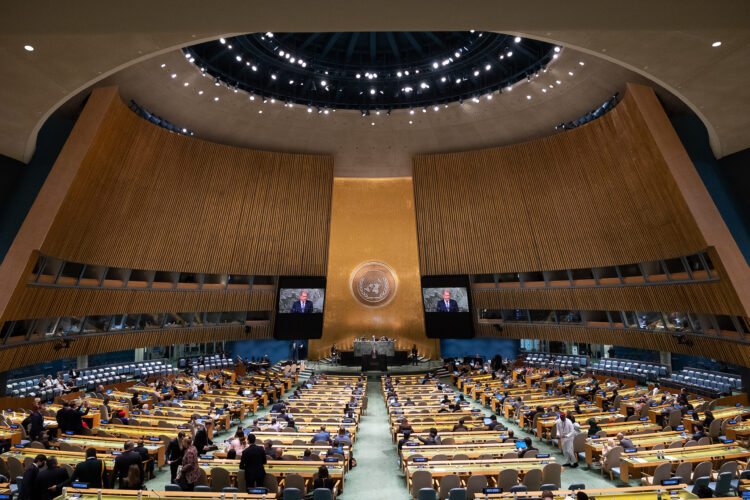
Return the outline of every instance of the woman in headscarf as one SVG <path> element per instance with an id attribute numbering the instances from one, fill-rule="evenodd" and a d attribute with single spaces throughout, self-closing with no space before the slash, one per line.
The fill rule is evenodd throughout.
<path id="1" fill-rule="evenodd" d="M 591 417 L 587 422 L 589 426 L 588 433 L 587 433 L 589 437 L 594 437 L 597 433 L 601 431 L 602 429 L 598 424 L 595 418 Z"/>

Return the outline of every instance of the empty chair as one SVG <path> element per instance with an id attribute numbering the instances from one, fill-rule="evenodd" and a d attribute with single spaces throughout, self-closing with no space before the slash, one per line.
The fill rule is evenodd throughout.
<path id="1" fill-rule="evenodd" d="M 580 489 L 582 490 L 586 488 L 586 487 L 584 483 L 573 483 L 575 484 L 570 484 L 568 488 L 571 491 L 579 490 Z"/>
<path id="2" fill-rule="evenodd" d="M 718 475 L 727 472 L 731 473 L 733 479 L 737 475 L 738 463 L 733 460 L 725 462 L 721 465 L 719 469 L 714 478 L 718 480 Z"/>
<path id="3" fill-rule="evenodd" d="M 585 446 L 586 440 L 588 437 L 586 432 L 580 432 L 574 436 L 573 444 L 575 453 L 579 460 L 585 460 Z M 527 458 L 527 454 L 525 454 L 523 458 Z"/>
<path id="4" fill-rule="evenodd" d="M 653 450 L 661 450 L 665 449 L 665 447 L 664 443 L 658 443 L 651 448 Z"/>
<path id="5" fill-rule="evenodd" d="M 417 500 L 437 500 L 437 492 L 432 488 L 423 488 L 418 491 Z"/>
<path id="6" fill-rule="evenodd" d="M 516 452 L 510 452 L 503 454 L 502 458 L 505 459 L 514 459 L 518 458 L 518 453 Z"/>
<path id="7" fill-rule="evenodd" d="M 677 467 L 674 473 L 673 477 L 681 477 L 685 481 L 689 481 L 692 475 L 692 463 L 688 461 L 680 463 Z"/>
<path id="8" fill-rule="evenodd" d="M 670 478 L 671 474 L 671 462 L 665 462 L 656 467 L 653 476 L 646 476 L 642 477 L 641 482 L 643 486 L 661 485 L 663 480 Z"/>
<path id="9" fill-rule="evenodd" d="M 283 490 L 283 497 L 282 495 L 283 500 L 302 500 L 303 495 L 299 488 L 292 487 L 288 487 Z"/>
<path id="10" fill-rule="evenodd" d="M 466 484 L 466 488 L 467 500 L 475 500 L 476 494 L 481 492 L 488 485 L 486 477 L 483 475 L 472 475 L 468 480 Z"/>
<path id="11" fill-rule="evenodd" d="M 557 486 L 553 489 L 559 489 L 561 485 L 561 464 L 552 462 L 554 463 L 549 463 L 544 466 L 542 472 L 542 483 L 547 484 L 554 484 Z M 609 453 L 611 454 L 614 449 Z"/>
<path id="12" fill-rule="evenodd" d="M 683 447 L 683 445 L 682 441 L 679 440 L 671 442 L 668 448 L 670 449 L 681 448 Z"/>
<path id="13" fill-rule="evenodd" d="M 531 469 L 526 472 L 523 479 L 522 484 L 526 486 L 529 491 L 539 491 L 542 481 L 542 469 Z"/>
<path id="14" fill-rule="evenodd" d="M 197 492 L 211 492 L 212 490 L 210 486 L 204 485 L 197 485 L 194 487 L 194 491 Z"/>
<path id="15" fill-rule="evenodd" d="M 465 461 L 469 460 L 469 459 L 468 455 L 464 454 L 457 454 L 453 456 L 453 460 L 456 461 L 462 460 Z"/>
<path id="16" fill-rule="evenodd" d="M 274 475 L 270 474 L 266 474 L 264 478 L 263 485 L 268 491 L 272 498 L 276 498 L 278 494 L 279 488 L 278 480 Z M 242 476 L 243 485 L 245 481 L 244 474 L 238 474 L 238 486 L 242 487 L 239 481 L 239 477 Z M 241 491 L 247 491 L 246 488 Z"/>
<path id="17" fill-rule="evenodd" d="M 698 446 L 698 442 L 695 440 L 691 440 L 693 439 L 689 440 L 684 444 L 684 447 L 689 447 Z"/>
<path id="18" fill-rule="evenodd" d="M 703 477 L 708 477 L 710 482 L 711 477 L 712 463 L 711 461 L 704 461 L 695 466 L 691 478 L 691 483 L 696 484 L 697 479 Z"/>
<path id="19" fill-rule="evenodd" d="M 465 488 L 453 488 L 449 493 L 449 495 L 448 500 L 467 500 L 467 492 Z"/>
<path id="20" fill-rule="evenodd" d="M 441 500 L 446 500 L 449 496 L 451 489 L 461 488 L 461 482 L 459 476 L 455 474 L 451 474 L 443 477 L 440 481 L 439 496 Z"/>
<path id="21" fill-rule="evenodd" d="M 166 484 L 165 487 L 165 491 L 182 491 L 181 487 L 175 484 Z"/>
<path id="22" fill-rule="evenodd" d="M 497 485 L 501 490 L 501 492 L 508 492 L 514 486 L 518 484 L 518 471 L 515 469 L 505 469 L 500 471 L 498 475 L 497 481 Z"/>
<path id="23" fill-rule="evenodd" d="M 326 488 L 317 488 L 313 490 L 313 500 L 333 500 L 333 492 Z"/>
<path id="24" fill-rule="evenodd" d="M 231 479 L 228 470 L 221 467 L 215 467 L 211 469 L 211 490 L 215 492 L 219 492 L 223 490 L 223 488 L 228 487 L 232 485 Z"/>
<path id="25" fill-rule="evenodd" d="M 419 495 L 419 490 L 427 488 L 432 489 L 433 481 L 432 474 L 428 471 L 418 470 L 413 473 L 411 480 L 411 493 L 413 498 L 417 498 Z"/>
<path id="26" fill-rule="evenodd" d="M 541 485 L 540 490 L 542 491 L 547 490 L 552 491 L 557 489 L 558 487 L 557 485 L 553 484 L 549 483 L 551 484 L 545 484 Z"/>
<path id="27" fill-rule="evenodd" d="M 709 482 L 708 487 L 713 493 L 715 497 L 728 497 L 731 489 L 731 481 L 734 475 L 730 472 L 721 472 L 718 477 L 716 482 Z"/>
<path id="28" fill-rule="evenodd" d="M 527 487 L 524 485 L 516 485 L 511 487 L 510 492 L 514 492 L 512 493 L 519 492 L 523 492 L 528 491 Z"/>

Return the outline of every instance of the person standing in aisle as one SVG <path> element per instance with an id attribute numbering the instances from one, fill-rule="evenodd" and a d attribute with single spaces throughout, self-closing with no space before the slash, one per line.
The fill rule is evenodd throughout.
<path id="1" fill-rule="evenodd" d="M 560 412 L 559 417 L 555 422 L 557 435 L 560 440 L 563 454 L 566 460 L 564 467 L 578 467 L 578 461 L 574 449 L 574 443 L 575 429 L 573 423 L 566 416 L 564 412 Z"/>

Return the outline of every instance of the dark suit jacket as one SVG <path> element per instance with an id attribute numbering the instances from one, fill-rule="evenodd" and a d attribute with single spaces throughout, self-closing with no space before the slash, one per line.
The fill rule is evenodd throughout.
<path id="1" fill-rule="evenodd" d="M 239 468 L 245 471 L 246 480 L 262 479 L 265 475 L 264 464 L 267 464 L 267 457 L 263 447 L 252 444 L 242 452 Z"/>
<path id="2" fill-rule="evenodd" d="M 169 443 L 166 450 L 167 460 L 172 461 L 176 461 L 179 463 L 181 463 L 184 454 L 184 450 L 179 448 L 179 444 L 177 438 L 173 438 Z"/>
<path id="3" fill-rule="evenodd" d="M 102 460 L 95 458 L 91 458 L 77 464 L 71 477 L 67 484 L 71 484 L 74 482 L 83 482 L 88 483 L 89 487 L 96 488 L 108 488 L 107 473 Z"/>
<path id="4" fill-rule="evenodd" d="M 44 469 L 38 473 L 34 487 L 35 498 L 38 498 L 42 500 L 51 500 L 60 495 L 62 490 L 60 486 L 68 480 L 68 474 L 66 470 L 61 467 L 56 467 L 52 469 Z M 52 486 L 59 486 L 54 490 L 48 490 Z"/>
<path id="5" fill-rule="evenodd" d="M 454 299 L 450 299 L 448 308 L 446 305 L 444 300 L 440 299 L 437 304 L 436 309 L 437 312 L 458 312 L 458 308 L 457 303 Z"/>
<path id="6" fill-rule="evenodd" d="M 17 499 L 20 500 L 28 500 L 33 497 L 37 497 L 32 493 L 34 490 L 36 480 L 39 473 L 39 468 L 35 465 L 31 465 L 24 473 L 22 483 L 20 487 Z M 15 478 L 8 478 L 13 482 Z"/>
<path id="7" fill-rule="evenodd" d="M 207 431 L 203 428 L 202 428 L 196 432 L 194 439 L 194 445 L 198 451 L 199 455 L 204 453 L 205 449 L 209 444 L 213 444 L 211 440 L 208 438 Z"/>
<path id="8" fill-rule="evenodd" d="M 124 452 L 115 458 L 115 461 L 111 477 L 110 485 L 114 486 L 118 478 L 120 479 L 120 483 L 122 488 L 122 481 L 127 478 L 129 467 L 134 464 L 138 465 L 138 466 L 141 471 L 141 478 L 143 478 L 143 474 L 142 459 L 140 454 L 131 450 L 132 451 Z"/>
<path id="9" fill-rule="evenodd" d="M 313 313 L 313 305 L 312 301 L 308 300 L 305 303 L 304 310 L 302 310 L 301 302 L 299 301 L 294 302 L 292 306 L 291 313 Z"/>
<path id="10" fill-rule="evenodd" d="M 41 433 L 44 429 L 44 418 L 40 413 L 36 412 L 30 415 L 30 424 L 29 437 L 33 440 L 37 439 Z"/>

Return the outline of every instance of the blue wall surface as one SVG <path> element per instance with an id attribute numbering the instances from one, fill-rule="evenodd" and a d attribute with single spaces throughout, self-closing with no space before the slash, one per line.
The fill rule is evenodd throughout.
<path id="1" fill-rule="evenodd" d="M 750 220 L 745 212 L 747 203 L 747 185 L 737 186 L 737 178 L 730 173 L 740 171 L 747 172 L 748 164 L 743 169 L 731 168 L 737 161 L 733 162 L 729 159 L 722 163 L 715 158 L 709 144 L 708 137 L 705 127 L 696 115 L 682 115 L 670 117 L 671 122 L 719 212 L 748 263 L 750 263 Z M 734 157 L 747 160 L 747 155 L 738 154 Z"/>
<path id="2" fill-rule="evenodd" d="M 440 339 L 441 356 L 444 358 L 450 358 L 479 355 L 488 360 L 492 359 L 496 354 L 500 354 L 503 358 L 507 357 L 513 359 L 518 356 L 520 341 L 513 339 L 487 338 L 476 338 L 472 339 Z"/>
<path id="3" fill-rule="evenodd" d="M 291 341 L 285 340 L 246 340 L 248 341 L 226 342 L 225 347 L 227 355 L 235 359 L 238 355 L 252 359 L 254 357 L 262 357 L 267 354 L 272 364 L 282 360 L 291 358 Z M 307 341 L 301 341 L 305 346 L 303 354 L 306 356 L 307 348 Z"/>
<path id="4" fill-rule="evenodd" d="M 25 218 L 73 127 L 74 122 L 52 117 L 42 127 L 38 135 L 36 151 L 27 166 L 6 157 L 0 158 L 0 165 L 7 168 L 0 168 L 0 185 L 2 185 L 0 203 L 0 262 L 2 261 Z"/>

